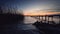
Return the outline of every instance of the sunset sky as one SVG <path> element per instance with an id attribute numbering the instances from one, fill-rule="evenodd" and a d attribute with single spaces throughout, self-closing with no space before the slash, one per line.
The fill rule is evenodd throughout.
<path id="1" fill-rule="evenodd" d="M 9 7 L 11 5 L 12 8 L 15 6 L 13 5 L 17 6 L 18 12 L 19 12 L 25 15 L 44 15 L 49 14 L 47 15 L 52 14 L 58 14 L 59 13 L 60 15 L 60 0 L 0 0 L 0 5 L 3 6 Z M 22 10 L 22 11 L 21 12 L 21 10 Z"/>

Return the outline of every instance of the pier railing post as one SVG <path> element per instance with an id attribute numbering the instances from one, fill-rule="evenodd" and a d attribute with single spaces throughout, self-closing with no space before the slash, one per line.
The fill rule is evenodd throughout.
<path id="1" fill-rule="evenodd" d="M 59 17 L 59 24 L 60 22 L 60 15 Z"/>

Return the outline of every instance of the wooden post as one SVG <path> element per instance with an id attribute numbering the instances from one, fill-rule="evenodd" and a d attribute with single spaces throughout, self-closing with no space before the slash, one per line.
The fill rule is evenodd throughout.
<path id="1" fill-rule="evenodd" d="M 48 24 L 49 22 L 49 15 L 47 21 L 48 19 Z"/>
<path id="2" fill-rule="evenodd" d="M 52 22 L 53 20 L 53 15 L 52 17 Z"/>
<path id="3" fill-rule="evenodd" d="M 59 17 L 59 24 L 60 22 L 60 15 Z"/>
<path id="4" fill-rule="evenodd" d="M 43 15 L 42 17 L 42 23 L 43 21 Z"/>
<path id="5" fill-rule="evenodd" d="M 40 21 L 40 15 L 39 17 L 39 23 Z"/>
<path id="6" fill-rule="evenodd" d="M 45 22 L 47 22 L 46 19 L 46 15 L 45 18 Z"/>

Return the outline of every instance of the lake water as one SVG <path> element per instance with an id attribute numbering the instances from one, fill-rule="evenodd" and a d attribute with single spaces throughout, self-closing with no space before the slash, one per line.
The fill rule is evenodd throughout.
<path id="1" fill-rule="evenodd" d="M 33 23 L 37 21 L 38 20 L 32 17 L 25 17 L 24 22 L 26 24 Z M 59 23 L 60 18 L 55 16 L 54 18 L 53 16 L 53 21 L 57 24 Z M 50 17 L 49 16 L 49 20 L 50 22 L 52 18 Z M 46 17 L 47 22 L 48 21 L 48 17 Z M 43 17 L 43 21 L 44 19 L 45 21 L 45 17 Z M 42 21 L 42 18 L 40 18 L 41 19 Z"/>

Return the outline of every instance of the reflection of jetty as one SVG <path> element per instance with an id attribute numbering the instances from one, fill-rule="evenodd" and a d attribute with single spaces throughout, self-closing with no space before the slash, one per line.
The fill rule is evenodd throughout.
<path id="1" fill-rule="evenodd" d="M 41 22 L 41 21 L 46 23 L 52 23 L 52 24 L 55 24 L 53 18 L 56 17 L 59 19 L 58 21 L 59 21 L 60 24 L 60 14 L 54 14 L 54 15 L 36 15 L 36 16 L 30 16 L 30 17 L 33 17 L 33 18 L 37 19 L 38 22 Z M 28 16 L 29 16 L 29 15 Z"/>

